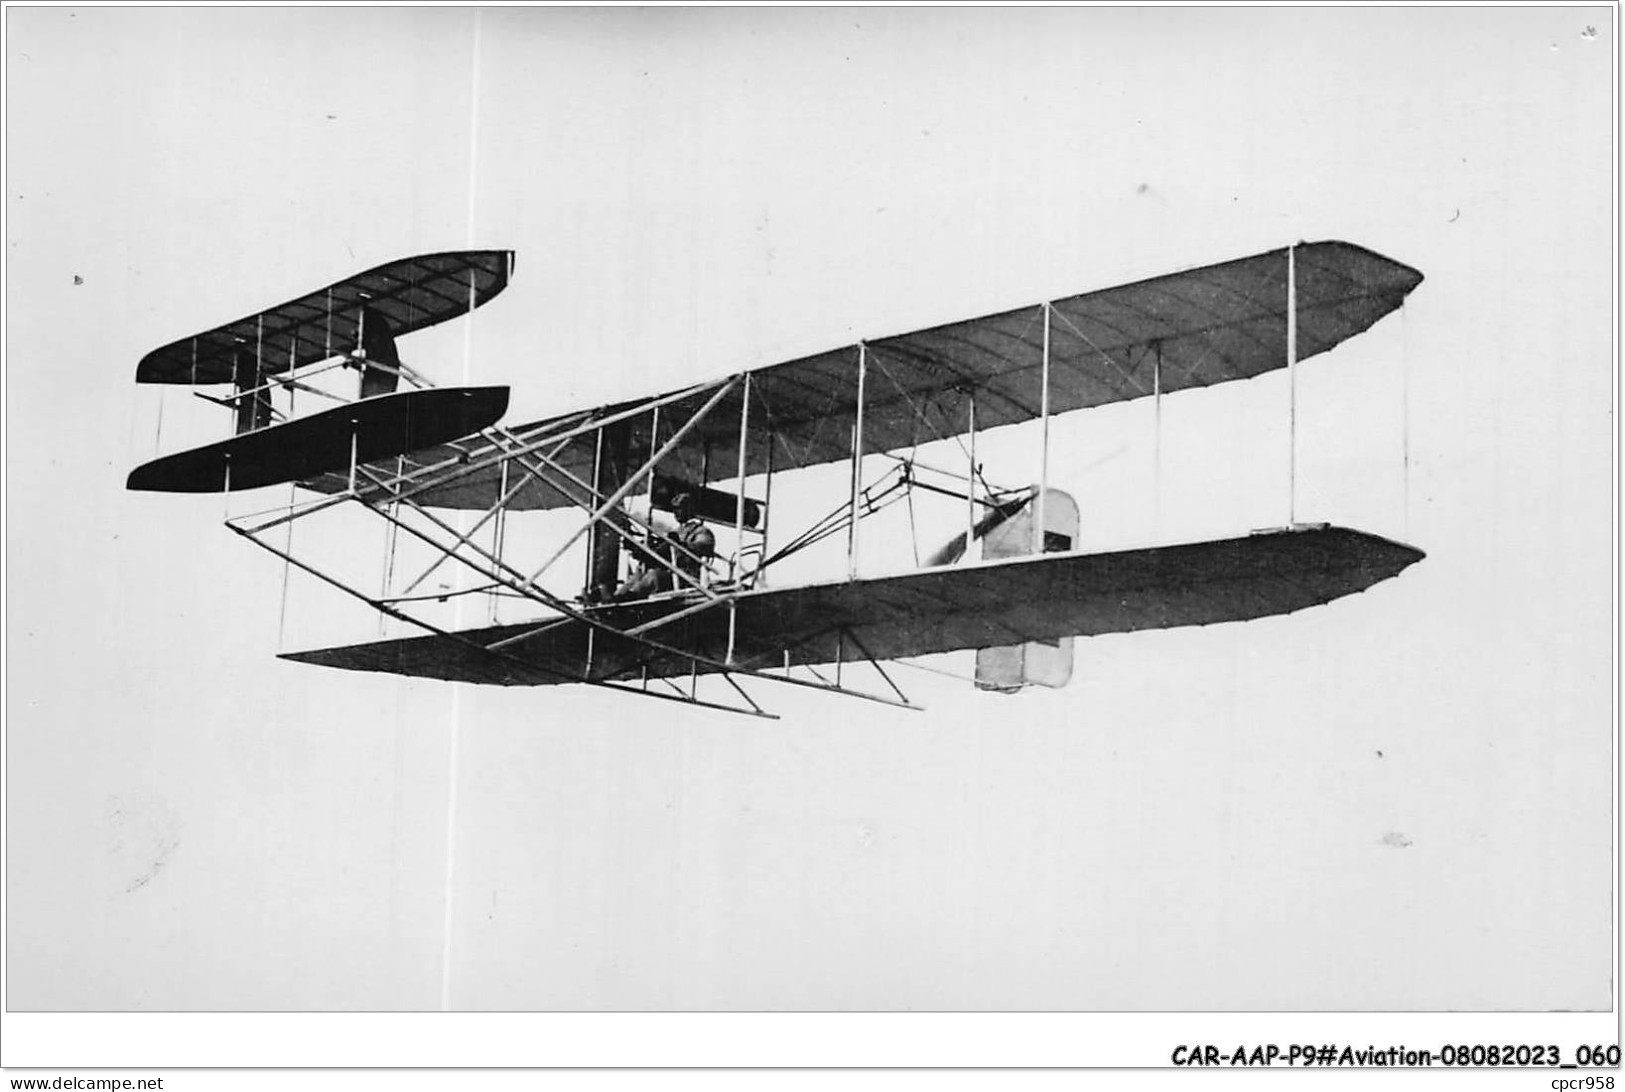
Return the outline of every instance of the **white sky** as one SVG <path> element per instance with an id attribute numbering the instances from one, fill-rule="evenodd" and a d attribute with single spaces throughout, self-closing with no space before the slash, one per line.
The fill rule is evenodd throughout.
<path id="1" fill-rule="evenodd" d="M 438 1009 L 545 1009 L 1583 1010 L 1611 1005 L 1611 9 L 487 10 L 450 10 L 7 10 L 7 998 L 11 1009 Z M 162 451 L 218 437 L 224 416 L 178 390 L 136 389 L 134 363 L 152 347 L 399 256 L 474 244 L 518 251 L 512 287 L 474 319 L 470 378 L 514 386 L 514 421 L 658 390 L 840 344 L 1325 237 L 1359 242 L 1427 274 L 1403 314 L 1299 370 L 1298 513 L 1411 541 L 1428 560 L 1366 594 L 1286 619 L 1080 641 L 1072 687 L 1005 698 L 932 675 L 901 676 L 925 715 L 774 689 L 775 724 L 564 688 L 496 691 L 308 668 L 276 661 L 282 569 L 220 527 L 220 499 L 125 493 L 128 469 Z M 1156 478 L 1149 402 L 1072 416 L 1057 425 L 1050 480 L 1081 500 L 1086 547 L 1235 534 L 1286 520 L 1283 376 L 1168 400 Z M 369 636 L 334 593 L 294 582 L 287 624 Z M 403 356 L 443 383 L 463 377 L 463 331 L 450 327 L 403 341 Z M 1015 483 L 1033 477 L 1032 434 L 989 439 L 989 476 Z M 455 865 L 447 870 L 448 769 L 456 734 Z M 897 538 L 870 565 L 902 563 Z"/>

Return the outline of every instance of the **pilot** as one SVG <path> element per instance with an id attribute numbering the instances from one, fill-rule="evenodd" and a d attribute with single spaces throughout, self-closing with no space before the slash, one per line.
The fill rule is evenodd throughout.
<path id="1" fill-rule="evenodd" d="M 715 538 L 713 533 L 697 515 L 697 505 L 692 495 L 685 492 L 674 497 L 672 511 L 680 526 L 669 537 L 680 548 L 671 552 L 677 567 L 694 581 L 698 581 L 705 562 L 715 555 Z"/>
<path id="2" fill-rule="evenodd" d="M 672 511 L 679 525 L 674 530 L 658 536 L 651 534 L 647 545 L 651 551 L 669 562 L 697 583 L 705 562 L 715 554 L 715 535 L 696 514 L 697 505 L 692 495 L 684 491 L 672 499 Z M 667 567 L 651 560 L 615 592 L 617 602 L 641 598 L 660 592 L 672 590 L 676 583 L 675 575 Z"/>

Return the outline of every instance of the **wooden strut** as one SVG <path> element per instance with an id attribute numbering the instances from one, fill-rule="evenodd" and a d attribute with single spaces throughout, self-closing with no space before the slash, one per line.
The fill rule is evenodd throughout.
<path id="1" fill-rule="evenodd" d="M 256 320 L 255 374 L 254 381 L 256 387 L 260 386 L 264 370 L 263 347 L 264 315 L 262 312 Z M 259 394 L 252 396 L 252 418 L 255 428 L 259 428 Z"/>
<path id="2" fill-rule="evenodd" d="M 862 487 L 862 459 L 865 393 L 867 362 L 867 344 L 861 341 L 858 346 L 857 398 L 853 432 L 853 447 L 851 481 L 851 522 L 848 529 L 848 580 L 856 579 L 859 544 L 860 498 Z"/>
<path id="3" fill-rule="evenodd" d="M 388 523 L 385 544 L 385 562 L 380 594 L 380 601 L 389 601 L 393 599 L 390 589 L 393 582 L 398 534 L 398 523 L 391 519 Z M 381 615 L 379 622 L 379 637 L 384 636 L 385 630 L 384 619 Z M 404 456 L 397 456 L 397 473 L 404 460 Z M 289 522 L 288 527 L 290 539 L 289 549 L 291 550 L 291 537 L 293 524 Z"/>
<path id="4" fill-rule="evenodd" d="M 651 411 L 651 420 L 649 450 L 653 451 L 659 443 L 660 407 L 656 406 Z M 645 498 L 645 502 L 651 515 L 654 507 L 654 495 L 655 473 L 650 473 L 648 480 L 648 488 Z"/>
<path id="5" fill-rule="evenodd" d="M 356 478 L 359 465 L 358 458 L 358 436 L 359 432 L 358 421 L 352 417 L 350 422 L 351 428 L 351 445 L 349 469 L 349 491 L 353 494 L 356 488 Z"/>
<path id="6" fill-rule="evenodd" d="M 461 639 L 459 643 L 486 651 L 505 654 L 503 650 L 568 619 L 584 624 L 592 629 L 631 640 L 650 649 L 653 653 L 689 661 L 694 674 L 701 664 L 726 677 L 730 674 L 839 693 L 885 704 L 911 708 L 918 707 L 881 696 L 840 686 L 827 686 L 736 663 L 732 664 L 651 640 L 639 632 L 647 626 L 632 630 L 622 630 L 573 608 L 561 598 L 536 585 L 522 586 L 502 574 L 520 575 L 517 570 L 485 553 L 477 543 L 468 542 L 468 548 L 496 567 L 496 571 L 485 569 L 461 554 L 454 555 L 457 560 L 485 578 L 508 588 L 524 597 L 558 610 L 566 618 L 549 620 L 536 628 L 487 645 Z M 391 615 L 439 634 L 457 636 L 377 601 L 294 560 L 294 563 L 366 602 L 388 610 Z M 620 686 L 606 679 L 578 679 L 556 669 L 548 669 L 554 676 L 643 693 L 638 687 Z M 401 521 L 401 529 L 437 549 L 445 549 L 440 543 L 417 528 Z M 414 502 L 406 502 L 421 516 L 451 534 L 454 530 Z M 368 504 L 368 509 L 387 519 L 395 518 L 379 506 Z M 248 530 L 232 525 L 232 529 L 259 542 L 257 536 Z M 734 711 L 735 707 L 697 701 L 698 704 Z M 717 605 L 713 601 L 694 605 L 694 609 Z M 371 473 L 362 467 L 363 475 Z M 272 550 L 268 543 L 259 543 Z M 670 621 L 668 617 L 655 622 Z M 738 690 L 737 683 L 729 680 Z"/>
<path id="7" fill-rule="evenodd" d="M 228 520 L 226 524 L 234 531 L 276 554 L 292 564 L 341 590 L 390 616 L 446 637 L 450 637 L 458 643 L 482 652 L 487 652 L 502 656 L 529 669 L 533 673 L 549 674 L 552 678 L 567 679 L 567 681 L 588 682 L 594 686 L 610 686 L 614 689 L 628 689 L 633 692 L 631 687 L 617 686 L 607 679 L 593 679 L 575 675 L 557 668 L 547 668 L 502 652 L 502 648 L 523 639 L 526 634 L 486 645 L 463 637 L 452 630 L 447 630 L 406 613 L 381 600 L 377 600 L 347 585 L 336 578 L 326 574 L 292 556 L 288 556 L 258 537 L 258 530 L 243 528 Z M 544 588 L 532 584 L 530 590 L 504 579 L 498 572 L 488 572 L 466 557 L 457 554 L 457 559 L 478 574 L 515 591 L 521 595 L 556 609 L 580 622 L 584 622 L 593 630 L 603 630 L 612 634 L 623 635 L 620 630 L 579 613 Z M 702 663 L 709 668 L 715 668 L 722 673 L 738 670 L 706 656 L 702 656 L 646 639 L 634 639 L 658 652 L 692 661 L 696 666 Z M 390 522 L 396 523 L 403 530 L 437 549 L 444 549 L 437 541 L 403 520 L 399 520 L 381 507 L 370 504 L 366 507 Z M 428 520 L 446 531 L 453 531 L 450 527 L 419 505 L 408 502 L 414 510 Z M 720 705 L 695 700 L 694 704 L 704 705 L 714 708 L 722 708 L 731 712 L 748 712 L 728 705 Z M 778 679 L 771 674 L 747 669 L 742 673 L 761 678 Z M 517 575 L 517 570 L 513 570 L 507 565 L 497 562 L 500 568 Z M 479 554 L 483 554 L 478 544 L 470 543 L 470 548 Z M 365 468 L 361 468 L 361 474 L 370 474 Z M 759 713 L 765 717 L 773 717 L 768 713 Z M 557 622 L 548 622 L 550 626 Z"/>
<path id="8" fill-rule="evenodd" d="M 847 639 L 851 641 L 875 670 L 894 692 L 903 706 L 913 709 L 919 708 L 911 703 L 905 694 L 884 670 L 876 659 L 849 628 L 843 627 L 842 631 Z"/>
<path id="9" fill-rule="evenodd" d="M 534 477 L 532 473 L 527 473 L 517 489 L 509 490 L 510 464 L 504 463 L 501 468 L 500 491 L 492 537 L 492 553 L 500 561 L 504 553 L 507 510 L 507 502 Z M 499 602 L 496 590 L 492 590 L 489 600 L 489 620 L 494 624 L 498 621 Z M 478 525 L 470 531 L 471 535 L 479 529 Z"/>
<path id="10" fill-rule="evenodd" d="M 356 344 L 348 359 L 362 361 L 358 368 L 358 395 L 365 392 L 368 362 L 365 346 L 366 303 L 364 302 L 357 313 Z M 367 302 L 372 297 L 363 291 L 360 295 L 362 300 Z"/>
<path id="11" fill-rule="evenodd" d="M 639 483 L 643 475 L 680 444 L 681 440 L 706 417 L 709 413 L 738 383 L 740 377 L 736 376 L 715 392 L 699 411 L 674 433 L 673 437 L 622 483 L 590 516 L 586 524 L 579 528 L 528 578 L 533 580 L 544 572 L 593 526 L 604 519 Z"/>
<path id="12" fill-rule="evenodd" d="M 1034 513 L 1031 553 L 1040 553 L 1044 552 L 1046 521 L 1046 500 L 1048 476 L 1051 343 L 1051 304 L 1046 302 L 1042 306 L 1043 334 L 1040 417 L 1041 421 L 1041 452 L 1039 486 Z"/>
<path id="13" fill-rule="evenodd" d="M 471 450 L 450 444 L 459 454 L 388 480 L 383 489 L 395 490 L 409 483 L 416 483 L 409 491 L 394 499 L 404 500 L 446 485 L 524 454 L 540 450 L 550 442 L 557 441 L 559 445 L 599 426 L 600 422 L 571 426 L 591 411 L 582 411 L 548 427 L 504 434 L 519 440 L 524 445 L 520 451 L 512 452 L 502 449 L 501 444 L 488 438 L 483 448 Z M 303 518 L 353 499 L 362 499 L 348 490 L 313 499 L 298 511 L 277 516 L 254 528 L 257 533 L 289 520 Z M 602 420 L 602 424 L 612 423 L 647 408 L 652 403 L 665 404 L 711 388 L 726 380 L 696 385 L 684 391 L 645 403 L 636 411 L 627 411 Z M 453 471 L 441 477 L 428 477 L 444 469 Z M 284 511 L 280 507 L 258 513 L 262 515 Z M 475 453 L 481 453 L 482 457 L 476 461 Z M 490 458 L 489 452 L 501 452 Z"/>
<path id="14" fill-rule="evenodd" d="M 737 458 L 737 481 L 735 543 L 732 570 L 730 574 L 731 581 L 737 588 L 742 578 L 744 533 L 743 535 L 748 443 L 749 405 L 751 390 L 751 375 L 747 372 L 743 379 Z M 728 629 L 725 662 L 732 663 L 735 657 L 737 622 L 737 596 L 731 598 L 728 607 Z"/>
<path id="15" fill-rule="evenodd" d="M 603 679 L 597 679 L 534 663 L 496 649 L 488 648 L 462 635 L 409 615 L 385 603 L 372 598 L 332 576 L 260 539 L 256 533 L 227 521 L 228 528 L 305 572 L 349 595 L 390 616 L 448 639 L 473 651 L 511 663 L 533 677 L 544 677 L 683 702 L 688 704 L 767 719 L 780 719 L 775 715 L 764 711 L 758 706 L 748 709 L 702 700 L 696 697 L 676 698 Z M 760 677 L 773 677 L 758 673 Z"/>
<path id="16" fill-rule="evenodd" d="M 278 388 L 304 390 L 346 404 L 352 404 L 352 400 L 342 398 L 303 383 L 299 380 L 308 379 L 332 369 L 344 366 L 343 360 L 319 363 L 295 380 L 293 370 L 284 375 L 275 375 L 251 387 L 242 389 L 230 398 L 216 398 L 193 391 L 197 397 L 231 408 L 236 408 L 244 397 L 255 397 Z"/>
<path id="17" fill-rule="evenodd" d="M 736 377 L 699 384 L 680 392 L 647 401 L 634 408 L 597 420 L 572 425 L 590 411 L 572 415 L 566 422 L 555 422 L 531 431 L 507 433 L 523 443 L 519 451 L 504 450 L 499 442 L 488 441 L 483 451 L 496 453 L 474 458 L 476 452 L 462 451 L 457 455 L 418 469 L 388 484 L 387 488 L 396 489 L 410 482 L 417 483 L 394 499 L 409 500 L 422 493 L 443 488 L 466 477 L 497 466 L 520 455 L 530 454 L 553 442 L 562 442 L 645 411 L 652 405 L 662 405 L 730 383 Z M 341 493 L 314 501 L 306 510 L 286 518 L 298 518 L 334 504 L 339 504 L 353 497 Z M 442 475 L 430 477 L 440 471 L 450 471 Z M 272 527 L 279 520 L 263 525 Z"/>
<path id="18" fill-rule="evenodd" d="M 1161 488 L 1162 386 L 1161 380 L 1162 364 L 1162 343 L 1160 339 L 1153 343 L 1154 349 L 1153 378 L 1153 418 L 1154 432 L 1153 455 L 1153 537 L 1155 537 L 1160 528 Z"/>
<path id="19" fill-rule="evenodd" d="M 696 667 L 703 665 L 723 674 L 732 673 L 796 685 L 808 685 L 802 680 L 788 679 L 772 673 L 736 665 L 651 640 L 635 631 L 622 630 L 574 608 L 562 598 L 528 580 L 524 586 L 504 577 L 503 571 L 520 577 L 518 571 L 487 555 L 477 543 L 467 542 L 468 548 L 488 562 L 495 562 L 498 572 L 484 569 L 459 553 L 455 558 L 478 574 L 528 598 L 552 608 L 569 618 L 597 630 L 634 641 L 661 654 L 689 661 Z M 474 647 L 500 652 L 503 648 L 518 643 L 556 624 L 555 618 L 537 628 L 485 645 L 474 643 Z M 415 502 L 408 502 L 417 513 L 449 534 L 457 532 Z M 439 542 L 402 520 L 400 528 L 437 549 L 444 549 Z M 370 510 L 387 519 L 393 518 L 379 506 L 368 504 Z M 346 586 L 345 590 L 369 602 L 374 601 Z M 407 621 L 433 628 L 409 616 L 404 616 Z M 246 530 L 233 526 L 233 530 L 248 534 Z M 716 603 L 701 603 L 700 607 L 712 606 Z M 364 467 L 362 473 L 371 475 Z M 855 696 L 866 696 L 852 691 Z"/>
<path id="20" fill-rule="evenodd" d="M 348 500 L 363 499 L 352 489 L 311 500 L 301 509 L 285 513 L 281 507 L 240 517 L 253 518 L 273 512 L 282 513 L 252 528 L 255 532 L 269 530 L 275 526 L 329 509 Z M 576 436 L 588 431 L 587 426 L 580 429 L 567 429 L 562 437 L 553 434 L 531 443 L 531 434 L 516 434 L 512 432 L 500 432 L 499 437 L 509 437 L 517 442 L 523 442 L 523 451 L 505 454 L 495 460 L 484 461 L 479 468 L 499 465 L 512 458 L 522 460 L 528 452 L 539 452 L 552 439 L 558 440 L 552 451 L 554 455 Z M 407 483 L 413 483 L 426 474 L 460 463 L 460 458 L 449 458 L 439 463 L 396 476 L 392 479 L 379 479 L 369 473 L 369 478 L 380 483 L 380 490 L 394 492 Z M 448 475 L 446 479 L 434 479 L 421 484 L 393 499 L 398 500 L 409 500 L 430 489 L 436 489 L 453 477 Z M 487 440 L 487 450 L 500 450 L 500 440 Z"/>
<path id="21" fill-rule="evenodd" d="M 830 628 L 816 631 L 789 648 L 769 654 L 783 657 L 782 673 L 769 673 L 764 670 L 761 676 L 816 690 L 848 696 L 889 706 L 924 712 L 921 706 L 913 704 L 847 627 L 832 627 L 837 639 L 836 678 L 832 681 L 811 664 L 799 665 L 815 678 L 817 682 L 796 678 L 790 675 L 792 650 L 830 632 Z M 845 658 L 844 643 L 850 639 L 870 664 L 899 697 L 895 699 L 845 686 L 841 682 L 842 672 L 841 668 Z"/>
<path id="22" fill-rule="evenodd" d="M 600 480 L 603 471 L 604 445 L 604 431 L 601 427 L 594 436 L 593 473 L 593 481 L 595 486 Z M 590 542 L 585 556 L 582 587 L 590 590 L 594 583 L 594 545 Z M 502 465 L 509 465 L 505 461 Z"/>
<path id="23" fill-rule="evenodd" d="M 1286 349 L 1289 395 L 1289 503 L 1288 526 L 1295 526 L 1296 428 L 1296 393 L 1295 370 L 1297 358 L 1297 318 L 1295 244 L 1287 247 L 1287 318 Z"/>
<path id="24" fill-rule="evenodd" d="M 831 691 L 887 704 L 907 704 L 839 686 L 831 686 L 704 657 L 650 639 L 643 634 L 675 619 L 673 615 L 654 620 L 635 631 L 623 631 L 573 610 L 568 604 L 533 583 L 533 578 L 526 580 L 527 587 L 501 575 L 509 572 L 515 577 L 522 576 L 499 558 L 486 553 L 481 547 L 459 536 L 457 544 L 448 550 L 437 540 L 369 501 L 357 489 L 359 480 L 346 493 L 333 497 L 321 498 L 303 511 L 283 514 L 250 528 L 227 521 L 232 530 L 249 538 L 268 550 L 283 557 L 288 564 L 295 565 L 388 615 L 434 633 L 453 637 L 458 643 L 514 659 L 499 648 L 488 650 L 479 644 L 457 636 L 396 609 L 388 603 L 372 598 L 313 568 L 259 539 L 258 535 L 271 527 L 320 511 L 347 500 L 361 500 L 372 510 L 443 553 L 447 557 L 452 557 L 489 579 L 496 585 L 560 611 L 566 617 L 549 621 L 545 626 L 563 624 L 568 620 L 580 621 L 595 631 L 600 629 L 644 645 L 655 653 L 689 660 L 696 674 L 701 664 L 720 674 L 749 701 L 749 697 L 730 676 L 756 677 L 797 686 Z M 554 453 L 568 440 L 591 429 L 602 427 L 603 421 L 573 426 L 560 421 L 563 433 L 553 428 L 540 437 L 535 431 L 521 434 L 507 433 L 488 443 L 487 450 L 499 452 L 496 458 L 486 461 L 486 465 L 497 465 L 517 461 L 524 467 L 528 461 L 523 456 L 533 453 L 546 460 L 541 450 L 550 439 L 557 444 Z M 420 470 L 408 474 L 396 473 L 392 479 L 377 475 L 359 464 L 351 453 L 355 475 L 364 476 L 376 486 L 393 494 L 385 504 L 393 506 L 405 501 L 421 515 L 448 533 L 458 535 L 413 500 L 414 495 L 442 485 L 442 480 L 422 481 L 428 471 Z M 581 678 L 568 673 L 544 668 L 521 660 L 514 661 L 528 670 L 572 681 L 582 681 L 612 689 L 624 689 L 632 693 L 644 693 L 641 688 L 624 686 L 607 679 Z M 696 391 L 716 387 L 712 398 L 684 428 L 684 432 L 707 413 L 742 377 L 736 376 L 731 379 L 696 386 Z M 498 572 L 485 571 L 457 549 L 459 545 L 466 545 L 471 552 L 483 556 L 497 566 Z M 628 481 L 634 482 L 683 437 L 677 434 Z M 686 614 L 731 600 L 733 595 L 697 604 L 679 613 Z M 702 701 L 695 698 L 693 704 L 737 712 L 751 712 L 734 706 Z M 407 492 L 394 492 L 399 486 L 410 482 L 419 483 Z M 485 514 L 487 519 L 506 507 L 500 502 Z M 659 404 L 665 404 L 691 392 L 682 392 L 676 396 L 655 400 Z M 652 407 L 647 402 L 635 412 L 646 412 Z M 504 442 L 521 444 L 518 450 L 504 446 Z M 605 508 L 601 504 L 596 513 L 601 520 Z M 620 498 L 611 498 L 609 504 L 617 503 Z M 895 684 L 888 682 L 896 690 Z"/>
<path id="25" fill-rule="evenodd" d="M 812 690 L 860 699 L 888 706 L 924 712 L 923 708 L 906 700 L 899 700 L 866 691 L 853 689 L 831 681 L 812 665 L 800 665 L 818 681 L 791 676 L 790 651 L 786 650 L 782 653 L 784 660 L 781 670 L 770 671 L 765 668 L 750 668 L 735 664 L 726 672 L 720 672 L 725 679 L 735 673 L 754 678 L 759 678 Z M 647 657 L 640 666 L 641 677 L 647 682 Z M 901 691 L 888 679 L 888 683 L 901 697 Z M 884 676 L 876 661 L 870 663 Z"/>
<path id="26" fill-rule="evenodd" d="M 772 509 L 772 487 L 774 463 L 775 435 L 771 428 L 771 413 L 769 412 L 769 427 L 765 457 L 765 471 L 764 494 L 761 509 L 761 525 L 758 538 L 759 555 L 756 567 L 752 574 L 751 584 L 754 588 L 766 568 L 768 556 L 768 533 L 770 516 Z"/>
<path id="27" fill-rule="evenodd" d="M 590 512 L 594 501 L 602 497 L 601 493 L 550 456 L 538 454 L 534 457 L 542 461 L 546 468 L 535 466 L 523 454 L 514 458 L 523 467 L 532 471 L 563 495 L 570 498 L 576 505 Z M 717 598 L 717 594 L 708 588 L 697 578 L 682 570 L 674 562 L 651 548 L 634 534 L 611 520 L 604 520 L 605 524 L 627 544 L 646 559 L 664 567 L 686 585 L 708 598 Z M 622 512 L 629 521 L 649 534 L 659 534 L 652 522 L 628 512 Z M 561 478 L 585 492 L 589 500 L 574 496 L 558 483 Z M 687 557 L 703 565 L 704 560 L 678 543 L 673 546 Z M 548 468 L 558 477 L 549 476 Z"/>
<path id="28" fill-rule="evenodd" d="M 524 444 L 519 451 L 510 451 L 488 439 L 484 447 L 469 450 L 450 444 L 459 454 L 419 468 L 391 482 L 388 488 L 395 489 L 408 483 L 417 483 L 396 499 L 406 500 L 428 491 L 443 488 L 469 476 L 497 466 L 510 459 L 539 450 L 551 442 L 564 441 L 644 412 L 652 406 L 665 405 L 728 383 L 735 377 L 695 385 L 682 391 L 648 400 L 634 407 L 600 419 L 581 422 L 591 411 L 583 411 L 568 416 L 565 420 L 546 423 L 533 429 L 505 433 Z M 284 519 L 299 518 L 353 498 L 345 492 L 312 501 L 303 511 L 273 521 L 261 528 L 272 526 Z"/>
<path id="29" fill-rule="evenodd" d="M 976 446 L 977 436 L 975 387 L 968 391 L 967 415 L 968 419 L 968 445 L 967 501 L 964 557 L 968 557 L 975 540 L 976 508 Z"/>

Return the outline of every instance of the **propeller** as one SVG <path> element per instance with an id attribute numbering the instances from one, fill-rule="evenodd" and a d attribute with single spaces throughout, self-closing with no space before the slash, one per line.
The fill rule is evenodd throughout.
<path id="1" fill-rule="evenodd" d="M 968 537 L 964 531 L 957 534 L 927 560 L 925 566 L 942 566 L 956 563 L 965 555 L 970 542 L 978 541 L 1017 514 L 1036 497 L 1039 488 L 1035 485 L 1018 491 L 1009 499 L 998 503 L 974 525 Z M 1086 472 L 1113 460 L 1128 450 L 1130 445 L 1123 444 L 1098 456 L 1080 469 Z"/>
<path id="2" fill-rule="evenodd" d="M 1020 512 L 1036 495 L 1036 487 L 1029 487 L 1010 500 L 995 504 L 973 527 L 970 533 L 962 532 L 954 536 L 946 544 L 927 559 L 925 565 L 930 567 L 954 564 L 964 556 L 970 542 L 979 540 Z"/>

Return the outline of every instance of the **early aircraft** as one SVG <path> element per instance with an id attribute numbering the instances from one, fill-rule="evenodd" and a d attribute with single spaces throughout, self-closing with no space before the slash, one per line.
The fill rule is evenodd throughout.
<path id="1" fill-rule="evenodd" d="M 514 426 L 503 424 L 507 387 L 435 387 L 401 360 L 396 338 L 476 309 L 507 288 L 515 264 L 511 251 L 463 251 L 406 258 L 151 352 L 139 363 L 137 382 L 225 386 L 236 427 L 230 439 L 148 462 L 129 475 L 129 489 L 221 493 L 294 482 L 308 494 L 284 509 L 226 520 L 231 530 L 422 635 L 285 654 L 296 662 L 501 686 L 577 683 L 766 716 L 746 687 L 757 679 L 908 705 L 883 662 L 961 649 L 977 649 L 976 685 L 1002 691 L 1068 681 L 1074 637 L 1252 619 L 1326 603 L 1394 576 L 1424 556 L 1418 549 L 1356 530 L 1308 523 L 1233 538 L 1103 553 L 1077 551 L 1078 506 L 1048 480 L 1048 428 L 1053 415 L 1257 376 L 1335 347 L 1398 308 L 1423 278 L 1418 271 L 1348 242 L 1303 243 L 1236 260 L 853 345 L 695 383 L 684 388 Z M 275 541 L 272 531 L 343 505 L 360 506 L 479 578 L 475 586 L 428 596 L 417 582 L 380 591 L 334 575 Z M 953 494 L 964 507 L 964 530 L 914 572 L 862 578 L 855 562 L 865 519 L 897 497 L 921 489 Z M 1044 447 L 1038 483 L 1013 491 L 988 486 L 974 452 L 980 432 L 1037 421 Z M 775 477 L 823 464 L 846 464 L 847 480 L 829 514 L 787 535 L 772 515 Z M 577 507 L 586 518 L 540 557 L 505 553 L 503 529 L 512 513 Z M 426 618 L 417 608 L 432 598 L 496 593 L 527 606 L 526 620 L 459 628 Z M 781 587 L 768 582 L 784 560 L 814 542 L 845 534 L 848 563 L 844 578 Z M 927 482 L 906 454 L 923 442 L 956 436 L 969 457 L 955 488 Z M 540 579 L 585 539 L 587 575 L 579 591 L 549 590 Z M 359 372 L 357 398 L 336 397 L 310 380 L 339 367 Z M 848 675 L 857 663 L 872 665 L 887 690 L 856 690 Z M 298 395 L 338 402 L 314 414 L 292 415 Z"/>

